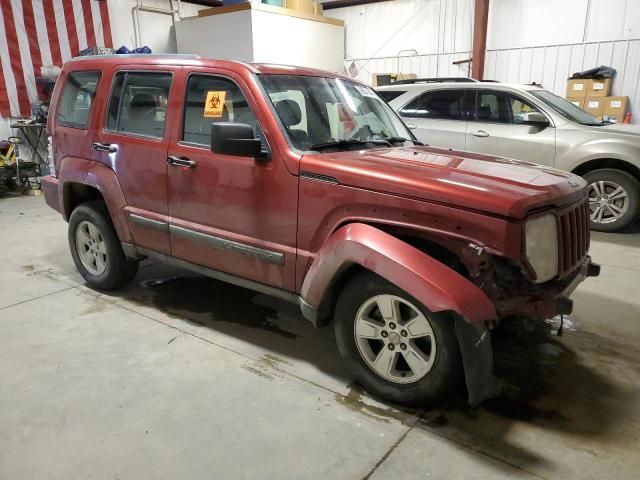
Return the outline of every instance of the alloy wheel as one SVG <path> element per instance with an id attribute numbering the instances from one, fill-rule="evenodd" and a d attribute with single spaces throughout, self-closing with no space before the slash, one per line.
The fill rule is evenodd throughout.
<path id="1" fill-rule="evenodd" d="M 403 384 L 416 382 L 425 376 L 432 369 L 436 356 L 436 347 L 435 334 L 427 317 L 414 305 L 405 299 L 395 295 L 384 294 L 373 297 L 364 302 L 356 313 L 354 335 L 359 353 L 365 362 L 376 374 L 389 381 Z"/>
<path id="2" fill-rule="evenodd" d="M 101 275 L 106 270 L 107 260 L 106 245 L 103 238 L 98 229 L 95 225 L 87 221 L 83 221 L 78 224 L 76 231 L 75 240 L 78 255 L 84 267 L 93 275 Z"/>
<path id="3" fill-rule="evenodd" d="M 629 197 L 628 193 L 623 187 L 616 183 L 609 180 L 601 180 L 589 184 L 589 197 L 590 217 L 592 222 L 604 224 L 617 221 L 624 216 L 629 207 Z"/>

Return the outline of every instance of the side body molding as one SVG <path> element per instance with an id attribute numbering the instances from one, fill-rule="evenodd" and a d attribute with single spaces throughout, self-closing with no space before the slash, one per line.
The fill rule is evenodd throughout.
<path id="1" fill-rule="evenodd" d="M 426 306 L 431 312 L 454 311 L 469 322 L 476 324 L 497 319 L 496 311 L 491 301 L 477 286 L 450 268 L 405 242 L 369 225 L 358 223 L 354 223 L 342 227 L 333 234 L 318 252 L 303 282 L 301 290 L 301 298 L 312 307 L 319 308 L 332 282 L 344 269 L 357 264 L 383 277 L 407 292 Z"/>
<path id="2" fill-rule="evenodd" d="M 111 218 L 120 241 L 129 243 L 133 241 L 123 210 L 127 203 L 115 173 L 112 169 L 99 162 L 80 158 L 66 157 L 61 163 L 58 178 L 58 200 L 64 219 L 69 220 L 67 215 L 69 199 L 66 194 L 68 183 L 77 183 L 89 186 L 98 190 L 105 200 Z"/>

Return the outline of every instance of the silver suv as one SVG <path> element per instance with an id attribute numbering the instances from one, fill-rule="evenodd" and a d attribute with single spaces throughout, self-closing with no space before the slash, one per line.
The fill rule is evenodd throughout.
<path id="1" fill-rule="evenodd" d="M 640 192 L 640 126 L 604 123 L 555 94 L 536 86 L 506 84 L 494 82 L 478 82 L 470 79 L 444 82 L 423 79 L 377 88 L 378 93 L 394 108 L 420 141 L 430 145 L 528 161 L 570 171 L 584 177 L 590 183 L 589 194 L 592 229 L 603 231 L 615 231 L 627 225 L 638 216 Z"/>

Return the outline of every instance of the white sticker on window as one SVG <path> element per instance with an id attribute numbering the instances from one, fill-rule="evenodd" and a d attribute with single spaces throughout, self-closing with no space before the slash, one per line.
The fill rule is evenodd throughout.
<path id="1" fill-rule="evenodd" d="M 584 84 L 582 83 L 574 83 L 572 87 L 573 90 L 576 91 L 582 91 L 584 88 Z"/>
<path id="2" fill-rule="evenodd" d="M 621 108 L 622 106 L 622 101 L 611 101 L 610 104 L 610 108 Z"/>
<path id="3" fill-rule="evenodd" d="M 604 83 L 594 83 L 593 86 L 593 90 L 603 90 L 604 88 Z"/>
<path id="4" fill-rule="evenodd" d="M 588 108 L 590 108 L 594 109 L 599 107 L 599 101 L 589 101 L 588 104 Z"/>

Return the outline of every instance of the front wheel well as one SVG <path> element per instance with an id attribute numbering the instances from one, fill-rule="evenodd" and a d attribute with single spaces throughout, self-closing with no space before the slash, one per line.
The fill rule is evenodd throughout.
<path id="1" fill-rule="evenodd" d="M 91 186 L 85 184 L 73 182 L 69 182 L 64 185 L 63 195 L 64 209 L 64 214 L 66 219 L 69 219 L 74 209 L 83 203 L 91 201 L 102 201 L 104 204 L 104 199 L 99 190 Z"/>
<path id="2" fill-rule="evenodd" d="M 603 169 L 614 169 L 623 171 L 630 174 L 640 182 L 640 168 L 624 160 L 603 158 L 601 159 L 596 159 L 588 161 L 574 168 L 571 173 L 582 176 L 592 171 Z"/>

